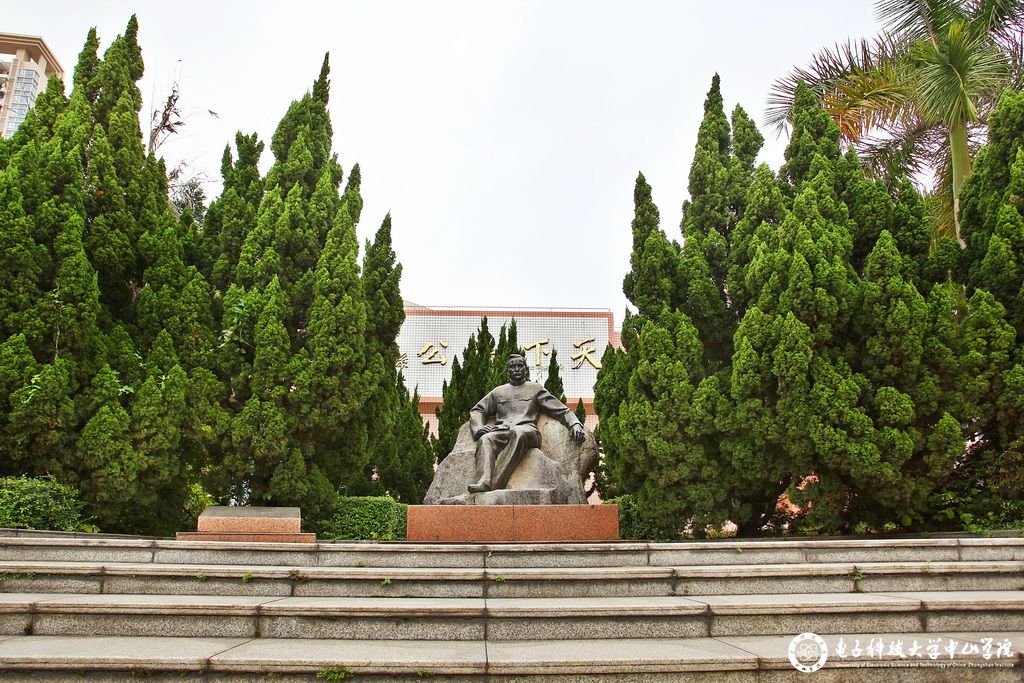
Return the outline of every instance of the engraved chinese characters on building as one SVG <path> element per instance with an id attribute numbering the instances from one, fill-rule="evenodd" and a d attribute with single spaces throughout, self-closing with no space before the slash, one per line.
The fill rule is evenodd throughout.
<path id="1" fill-rule="evenodd" d="M 542 367 L 542 356 L 550 356 L 550 351 L 542 347 L 550 343 L 550 339 L 545 338 L 536 341 L 523 347 L 528 353 L 532 350 L 535 351 L 535 367 Z"/>
<path id="2" fill-rule="evenodd" d="M 438 364 L 442 366 L 447 365 L 448 361 L 443 354 L 443 349 L 447 349 L 448 345 L 445 341 L 436 341 L 438 348 L 435 348 L 435 342 L 426 342 L 417 354 L 421 359 L 421 363 L 424 365 Z"/>
<path id="3" fill-rule="evenodd" d="M 589 338 L 578 342 L 574 342 L 573 345 L 579 352 L 569 357 L 574 361 L 573 369 L 579 369 L 586 362 L 596 369 L 601 369 L 600 361 L 594 355 L 598 349 L 590 346 L 595 340 L 595 336 Z"/>
<path id="4" fill-rule="evenodd" d="M 592 399 L 601 356 L 609 343 L 618 344 L 612 313 L 606 310 L 586 309 L 535 309 L 495 310 L 415 307 L 406 306 L 406 316 L 397 339 L 399 360 L 403 372 L 410 392 L 417 388 L 422 400 L 436 402 L 441 400 L 444 382 L 451 382 L 452 370 L 457 358 L 460 362 L 470 337 L 478 333 L 482 317 L 486 316 L 489 333 L 496 343 L 503 325 L 509 327 L 512 320 L 516 321 L 518 346 L 524 353 L 531 371 L 532 381 L 542 383 L 547 379 L 549 360 L 557 353 L 565 394 L 574 401 L 579 398 Z"/>
<path id="5" fill-rule="evenodd" d="M 399 369 L 404 369 L 409 368 L 409 358 L 408 353 L 401 353 L 396 360 L 395 367 Z"/>

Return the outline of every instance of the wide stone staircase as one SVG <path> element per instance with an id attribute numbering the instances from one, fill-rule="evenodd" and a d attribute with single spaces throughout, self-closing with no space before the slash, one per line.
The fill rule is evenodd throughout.
<path id="1" fill-rule="evenodd" d="M 463 681 L 786 681 L 808 676 L 814 681 L 1024 681 L 1024 538 L 801 539 L 709 542 L 508 545 L 371 543 L 245 544 L 144 539 L 0 535 L 0 679 L 41 681 L 154 679 L 207 681 L 298 680 L 408 681 L 425 679 Z M 791 661 L 814 668 L 823 649 L 810 636 L 793 643 L 795 634 L 816 633 L 827 647 L 827 660 L 815 674 L 800 674 Z"/>

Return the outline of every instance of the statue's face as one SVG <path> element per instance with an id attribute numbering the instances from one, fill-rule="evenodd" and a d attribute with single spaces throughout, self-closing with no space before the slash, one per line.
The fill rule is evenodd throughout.
<path id="1" fill-rule="evenodd" d="M 508 360 L 507 367 L 507 372 L 510 383 L 517 385 L 525 382 L 527 375 L 527 366 L 524 359 L 516 357 Z"/>

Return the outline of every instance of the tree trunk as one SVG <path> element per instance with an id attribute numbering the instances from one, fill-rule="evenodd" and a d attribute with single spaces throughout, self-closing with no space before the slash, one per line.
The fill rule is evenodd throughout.
<path id="1" fill-rule="evenodd" d="M 966 123 L 961 122 L 950 127 L 949 133 L 952 162 L 952 186 L 954 206 L 954 218 L 957 242 L 964 248 L 966 244 L 962 236 L 960 220 L 960 202 L 959 195 L 964 179 L 971 173 L 971 163 L 967 141 Z"/>

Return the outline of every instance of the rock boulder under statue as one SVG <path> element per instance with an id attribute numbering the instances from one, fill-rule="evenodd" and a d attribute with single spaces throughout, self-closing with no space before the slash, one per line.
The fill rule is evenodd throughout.
<path id="1" fill-rule="evenodd" d="M 585 483 L 597 466 L 599 456 L 597 443 L 592 433 L 586 429 L 584 442 L 578 447 L 572 440 L 568 429 L 555 419 L 543 414 L 538 417 L 537 426 L 541 434 L 541 448 L 533 448 L 526 452 L 509 480 L 506 488 L 475 494 L 468 493 L 467 487 L 478 479 L 475 458 L 476 444 L 471 435 L 469 422 L 462 424 L 453 451 L 440 463 L 424 500 L 424 505 L 527 505 L 586 504 Z"/>

